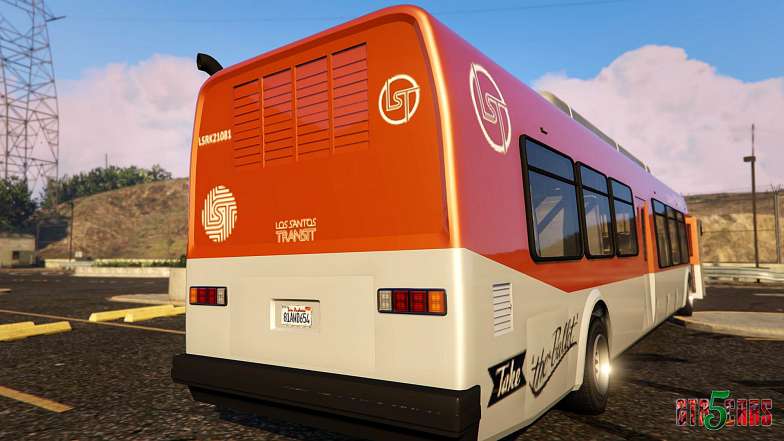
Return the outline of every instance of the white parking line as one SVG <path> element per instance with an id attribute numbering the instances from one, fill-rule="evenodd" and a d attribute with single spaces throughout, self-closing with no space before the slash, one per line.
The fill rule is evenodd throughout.
<path id="1" fill-rule="evenodd" d="M 784 297 L 784 293 L 756 293 L 752 295 L 766 297 Z"/>

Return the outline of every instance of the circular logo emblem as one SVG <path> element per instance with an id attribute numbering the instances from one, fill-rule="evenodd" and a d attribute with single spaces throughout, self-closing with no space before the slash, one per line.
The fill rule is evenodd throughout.
<path id="1" fill-rule="evenodd" d="M 511 123 L 507 105 L 500 90 L 489 72 L 479 64 L 471 63 L 469 78 L 471 96 L 476 116 L 487 142 L 495 151 L 506 154 L 511 141 Z"/>
<path id="2" fill-rule="evenodd" d="M 212 189 L 206 197 L 201 215 L 203 228 L 208 237 L 214 242 L 220 243 L 226 240 L 231 234 L 234 228 L 237 217 L 237 205 L 234 197 L 229 189 L 220 185 Z"/>
<path id="3" fill-rule="evenodd" d="M 387 79 L 383 86 L 379 95 L 378 105 L 380 114 L 387 123 L 394 125 L 400 125 L 409 121 L 415 114 L 419 104 L 420 96 L 420 89 L 417 83 L 411 76 L 404 74 L 398 74 Z"/>

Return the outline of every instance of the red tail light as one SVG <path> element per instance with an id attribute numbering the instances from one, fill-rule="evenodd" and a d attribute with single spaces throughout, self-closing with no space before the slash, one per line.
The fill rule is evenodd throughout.
<path id="1" fill-rule="evenodd" d="M 433 315 L 446 315 L 446 292 L 442 289 L 379 289 L 377 293 L 378 311 L 384 313 L 410 314 Z"/>
<path id="2" fill-rule="evenodd" d="M 189 298 L 189 303 L 192 305 L 225 306 L 227 305 L 227 287 L 190 287 Z"/>
<path id="3" fill-rule="evenodd" d="M 399 291 L 397 290 L 392 293 L 393 299 L 393 312 L 409 312 L 409 300 L 408 291 L 401 290 Z"/>

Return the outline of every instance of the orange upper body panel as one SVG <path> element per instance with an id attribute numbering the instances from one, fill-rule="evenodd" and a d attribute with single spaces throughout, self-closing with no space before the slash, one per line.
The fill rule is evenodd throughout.
<path id="1" fill-rule="evenodd" d="M 206 82 L 200 93 L 192 157 L 189 258 L 449 247 L 438 110 L 432 85 L 432 75 L 419 28 L 411 14 L 389 13 L 354 22 L 221 71 Z M 230 191 L 236 203 L 236 220 L 226 239 L 215 241 L 205 235 L 203 213 L 208 193 L 221 185 Z M 395 79 L 388 88 L 387 118 L 405 123 L 389 124 L 378 111 L 380 92 L 389 79 L 402 73 L 415 80 L 417 89 L 395 95 L 408 84 L 405 78 Z M 395 105 L 398 100 L 418 103 L 415 109 Z M 231 139 L 220 135 L 231 129 Z"/>
<path id="2" fill-rule="evenodd" d="M 692 265 L 697 265 L 701 263 L 699 239 L 699 228 L 698 219 L 693 216 L 685 216 L 685 222 L 688 229 L 689 235 L 690 261 L 688 262 Z"/>
<path id="3" fill-rule="evenodd" d="M 519 139 L 525 134 L 632 187 L 637 215 L 653 197 L 685 213 L 684 199 L 533 91 L 419 8 L 406 6 L 385 9 L 226 69 L 209 79 L 200 92 L 192 147 L 189 258 L 464 247 L 565 290 L 571 291 L 649 273 L 650 225 L 644 242 L 640 220 L 636 226 L 640 252 L 636 257 L 535 263 L 529 253 Z M 236 202 L 236 222 L 227 230 L 207 236 L 204 213 L 209 193 L 219 186 L 229 189 Z M 232 139 L 219 141 L 221 132 L 230 129 Z M 313 236 L 298 230 L 315 225 Z M 214 222 L 221 224 L 221 213 L 213 213 Z M 483 109 L 483 98 L 496 103 Z"/>

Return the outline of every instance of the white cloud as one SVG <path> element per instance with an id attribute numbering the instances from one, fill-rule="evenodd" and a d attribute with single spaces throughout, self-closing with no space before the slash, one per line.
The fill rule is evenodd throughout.
<path id="1" fill-rule="evenodd" d="M 553 92 L 650 166 L 654 174 L 677 191 L 689 194 L 732 190 L 741 191 L 751 188 L 749 165 L 742 162 L 742 157 L 750 153 L 750 126 L 753 121 L 757 128 L 757 189 L 767 189 L 772 184 L 784 184 L 784 76 L 751 83 L 720 74 L 710 64 L 689 58 L 683 49 L 663 46 L 646 46 L 623 54 L 593 78 L 584 80 L 569 77 L 562 73 L 547 74 L 535 82 L 535 88 Z"/>
<path id="2" fill-rule="evenodd" d="M 194 60 L 164 55 L 155 55 L 134 65 L 111 64 L 101 68 L 86 71 L 79 80 L 59 82 L 60 136 L 60 174 L 72 174 L 104 165 L 104 155 L 108 153 L 110 165 L 148 167 L 157 163 L 177 176 L 188 176 L 189 154 L 197 93 L 206 76 L 196 70 Z"/>

